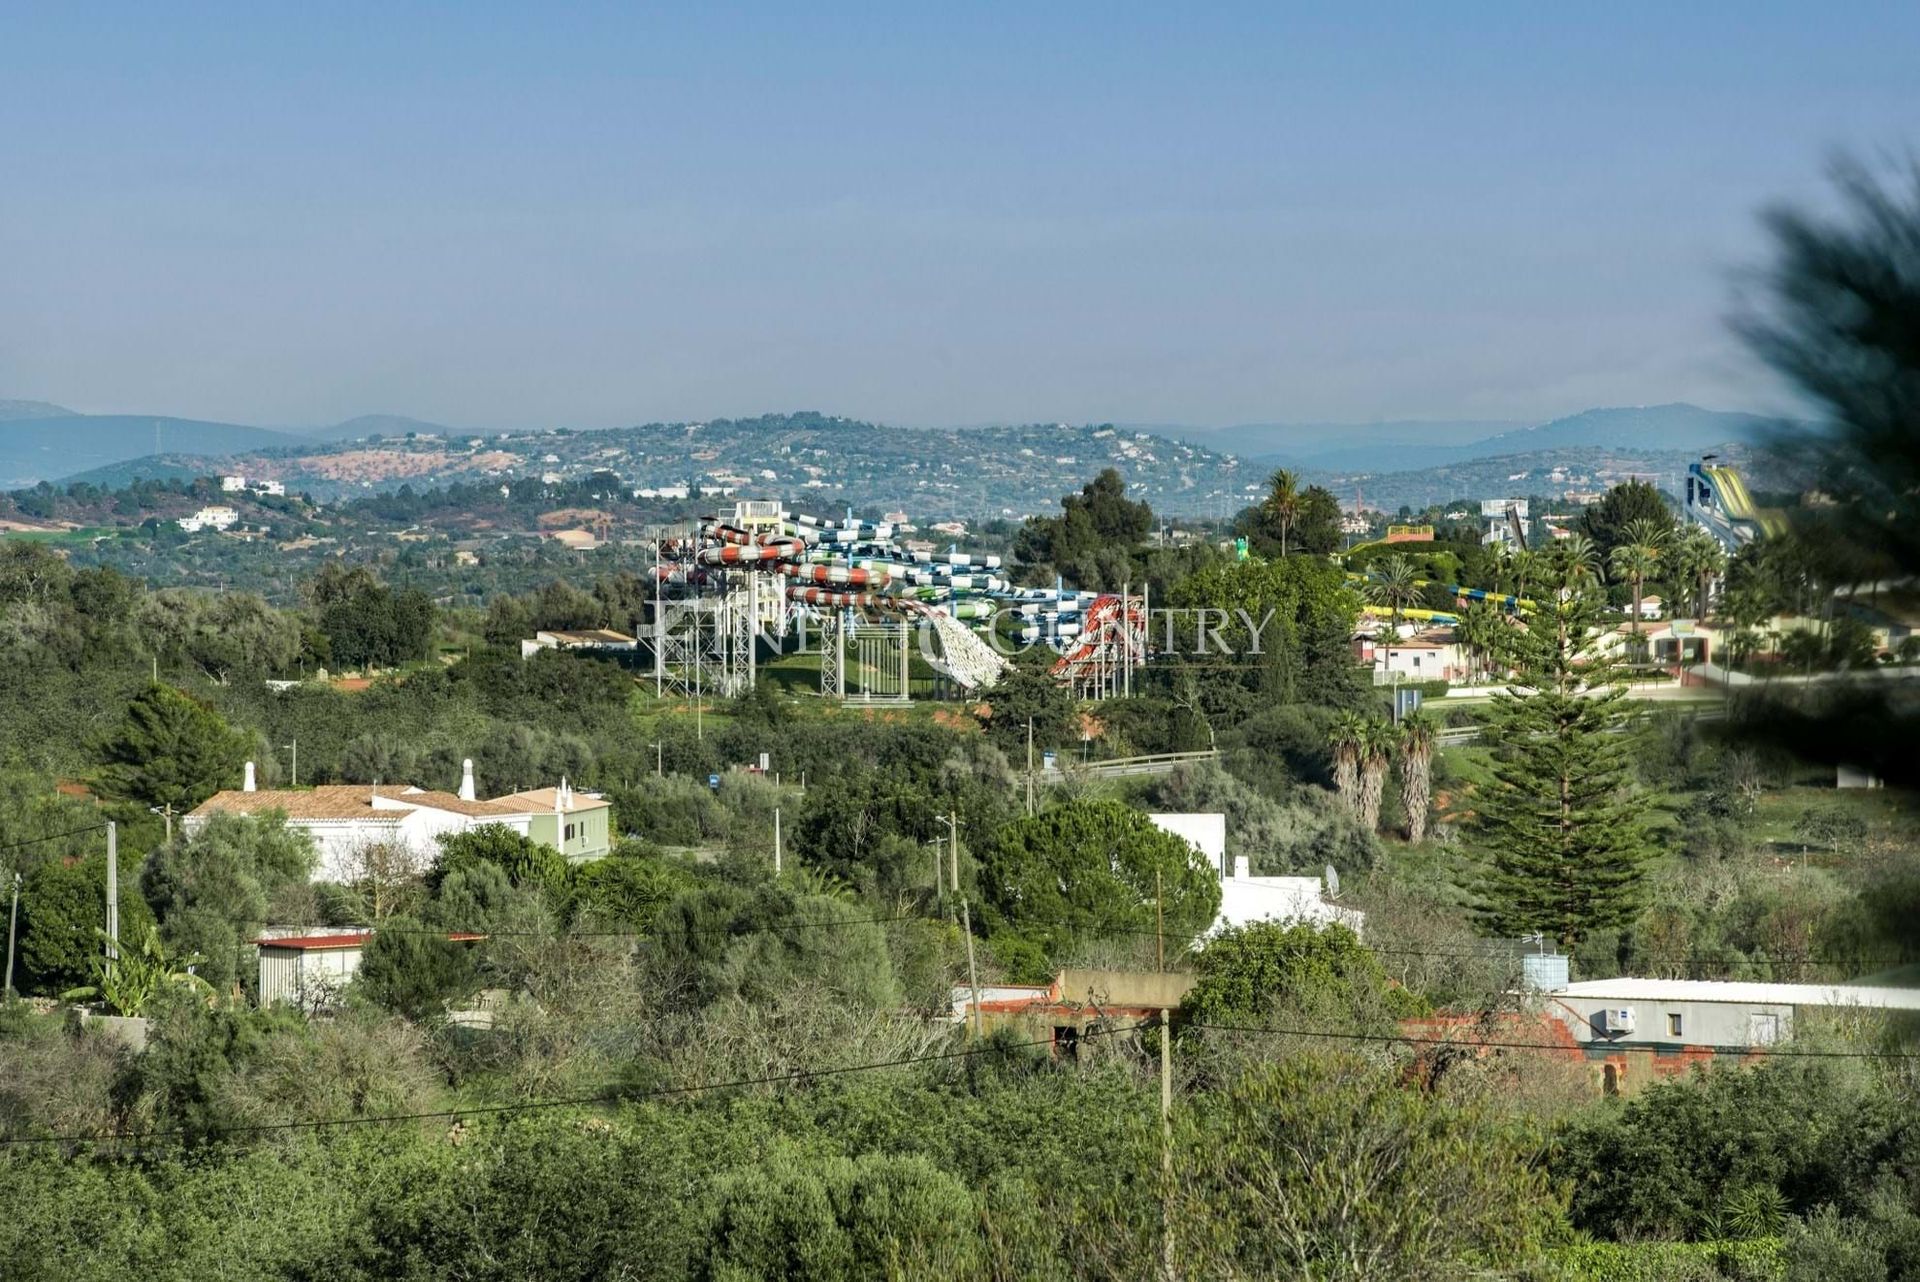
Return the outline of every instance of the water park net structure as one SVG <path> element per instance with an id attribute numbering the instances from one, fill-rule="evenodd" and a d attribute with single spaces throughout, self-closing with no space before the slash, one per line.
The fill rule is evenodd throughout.
<path id="1" fill-rule="evenodd" d="M 656 690 L 661 695 L 738 695 L 757 684 L 761 649 L 812 651 L 817 641 L 822 696 L 893 703 L 909 698 L 911 658 L 916 642 L 926 663 L 962 692 L 989 690 L 1010 667 L 1009 654 L 1017 647 L 1043 645 L 1057 652 L 1052 674 L 1085 699 L 1128 694 L 1146 658 L 1147 610 L 1144 595 L 1079 593 L 1065 588 L 1015 588 L 1002 575 L 998 556 L 908 547 L 901 527 L 855 518 L 824 519 L 789 512 L 775 499 L 736 502 L 732 512 L 654 531 L 654 599 L 649 630 Z"/>

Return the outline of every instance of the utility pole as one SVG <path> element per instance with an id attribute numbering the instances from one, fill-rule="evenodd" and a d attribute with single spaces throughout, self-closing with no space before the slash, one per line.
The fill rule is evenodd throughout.
<path id="1" fill-rule="evenodd" d="M 983 1036 L 980 990 L 978 982 L 974 943 L 970 925 L 970 911 L 968 902 L 964 897 L 961 902 L 963 918 L 963 929 L 966 941 L 970 985 L 972 994 L 972 1003 L 974 1034 L 977 1041 Z"/>
<path id="2" fill-rule="evenodd" d="M 172 839 L 173 831 L 172 818 L 177 813 L 169 801 L 158 807 L 149 807 L 149 812 L 162 816 L 165 822 L 166 841 L 170 844 Z"/>
<path id="3" fill-rule="evenodd" d="M 117 961 L 119 956 L 119 912 L 117 878 L 117 824 L 113 821 L 107 821 L 106 828 L 106 955 L 110 963 Z"/>
<path id="4" fill-rule="evenodd" d="M 1026 807 L 1028 816 L 1032 817 L 1035 812 L 1034 800 L 1033 749 L 1033 722 L 1031 716 L 1027 719 L 1026 768 Z"/>
<path id="5" fill-rule="evenodd" d="M 290 750 L 291 756 L 289 787 L 298 788 L 297 775 L 298 760 L 297 751 L 297 738 L 285 746 Z"/>
<path id="6" fill-rule="evenodd" d="M 1160 1093 L 1162 1144 L 1162 1209 L 1163 1223 L 1162 1246 L 1162 1276 L 1171 1282 L 1175 1277 L 1171 1205 L 1173 1185 L 1171 1118 L 1172 1087 L 1171 1082 L 1170 1011 L 1162 1007 L 1160 1022 Z"/>
<path id="7" fill-rule="evenodd" d="M 11 996 L 13 989 L 13 974 L 18 901 L 21 885 L 21 874 L 15 870 L 12 879 L 12 899 L 9 918 L 9 926 L 4 988 L 0 988 L 0 998 Z"/>
<path id="8" fill-rule="evenodd" d="M 774 839 L 773 854 L 774 873 L 777 878 L 782 870 L 782 840 L 781 811 L 779 807 L 774 808 Z"/>
<path id="9" fill-rule="evenodd" d="M 648 745 L 654 748 L 656 755 L 656 778 L 663 778 L 663 745 L 659 742 L 655 742 Z"/>
<path id="10" fill-rule="evenodd" d="M 955 893 L 959 893 L 960 885 L 958 869 L 957 811 L 953 811 L 948 818 L 950 833 L 949 871 L 951 880 L 951 890 Z"/>
<path id="11" fill-rule="evenodd" d="M 1157 970 L 1161 972 L 1165 971 L 1164 942 L 1163 881 L 1161 870 L 1156 869 L 1156 932 Z"/>

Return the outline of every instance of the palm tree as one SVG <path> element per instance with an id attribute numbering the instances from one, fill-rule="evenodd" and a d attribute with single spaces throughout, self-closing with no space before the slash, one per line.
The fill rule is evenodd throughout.
<path id="1" fill-rule="evenodd" d="M 1363 724 L 1358 755 L 1359 781 L 1359 817 L 1369 832 L 1377 830 L 1384 791 L 1384 785 L 1396 737 L 1392 723 L 1377 719 L 1367 719 Z"/>
<path id="2" fill-rule="evenodd" d="M 1628 523 L 1625 532 L 1628 540 L 1614 548 L 1610 560 L 1610 569 L 1616 580 L 1623 579 L 1630 583 L 1632 596 L 1632 628 L 1637 646 L 1640 633 L 1642 597 L 1647 579 L 1657 572 L 1668 537 L 1668 532 L 1650 519 L 1642 518 Z"/>
<path id="3" fill-rule="evenodd" d="M 1726 571 L 1726 557 L 1723 547 L 1703 528 L 1694 524 L 1673 544 L 1672 557 L 1675 574 L 1692 582 L 1695 618 L 1705 618 L 1709 610 L 1712 583 Z"/>
<path id="4" fill-rule="evenodd" d="M 1460 612 L 1455 634 L 1461 645 L 1467 649 L 1478 672 L 1483 673 L 1491 670 L 1495 652 L 1504 638 L 1505 624 L 1497 607 L 1485 600 L 1468 602 Z"/>
<path id="5" fill-rule="evenodd" d="M 1285 468 L 1279 468 L 1272 472 L 1268 480 L 1268 493 L 1261 506 L 1263 513 L 1280 527 L 1280 553 L 1283 558 L 1287 555 L 1290 531 L 1300 515 L 1302 496 L 1299 490 L 1297 473 Z"/>
<path id="6" fill-rule="evenodd" d="M 1600 580 L 1600 553 L 1597 545 L 1587 536 L 1575 533 L 1555 544 L 1553 554 L 1564 573 L 1569 586 L 1598 587 Z"/>
<path id="7" fill-rule="evenodd" d="M 1362 751 L 1367 733 L 1367 721 L 1357 712 L 1348 709 L 1338 715 L 1329 734 L 1329 745 L 1332 753 L 1333 775 L 1336 793 L 1356 816 L 1360 813 L 1359 795 Z"/>
<path id="8" fill-rule="evenodd" d="M 1402 554 L 1395 554 L 1385 559 L 1369 577 L 1364 587 L 1364 595 L 1370 604 L 1388 607 L 1391 611 L 1391 622 L 1397 627 L 1403 616 L 1405 608 L 1420 598 L 1421 588 L 1418 582 L 1418 573 L 1410 560 Z"/>
<path id="9" fill-rule="evenodd" d="M 1406 811 L 1408 840 L 1417 843 L 1424 839 L 1431 802 L 1431 769 L 1435 738 L 1434 724 L 1420 713 L 1414 713 L 1403 720 L 1400 731 L 1401 754 L 1399 763 L 1404 807 Z"/>
<path id="10" fill-rule="evenodd" d="M 1540 570 L 1538 554 L 1526 548 L 1509 547 L 1502 559 L 1503 576 L 1515 597 L 1526 597 L 1530 586 Z"/>

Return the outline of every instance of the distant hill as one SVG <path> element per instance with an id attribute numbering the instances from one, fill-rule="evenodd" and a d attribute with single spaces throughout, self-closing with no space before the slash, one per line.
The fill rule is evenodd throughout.
<path id="1" fill-rule="evenodd" d="M 258 427 L 166 417 L 78 415 L 67 412 L 60 415 L 0 422 L 0 488 L 15 488 L 156 454 L 181 454 L 219 457 L 301 445 L 300 438 Z"/>
<path id="2" fill-rule="evenodd" d="M 399 415 L 385 414 L 369 414 L 356 417 L 334 425 L 307 430 L 302 435 L 313 439 L 331 442 L 349 441 L 375 436 L 386 438 L 404 437 L 410 433 L 446 436 L 451 435 L 485 435 Z"/>
<path id="3" fill-rule="evenodd" d="M 0 400 L 0 422 L 9 422 L 18 420 L 51 419 L 77 416 L 77 412 L 51 403 L 27 400 Z"/>
<path id="4" fill-rule="evenodd" d="M 1748 413 L 1709 410 L 1682 402 L 1657 406 L 1592 409 L 1535 426 L 1513 428 L 1463 442 L 1447 440 L 1459 423 L 1396 425 L 1392 436 L 1373 437 L 1370 426 L 1350 425 L 1346 442 L 1336 447 L 1313 451 L 1279 451 L 1259 457 L 1263 464 L 1293 466 L 1316 471 L 1402 471 L 1560 449 L 1702 451 L 1721 444 L 1751 442 L 1776 421 Z"/>
<path id="5" fill-rule="evenodd" d="M 1216 428 L 1149 427 L 1145 428 L 1218 451 L 1254 458 L 1270 458 L 1305 466 L 1322 466 L 1321 459 L 1331 459 L 1324 466 L 1341 467 L 1340 455 L 1371 452 L 1385 459 L 1386 453 L 1408 447 L 1461 446 L 1526 425 L 1522 422 L 1510 420 L 1402 420 L 1365 423 L 1335 422 L 1258 423 Z"/>
<path id="6" fill-rule="evenodd" d="M 1701 450 L 1727 442 L 1748 443 L 1778 421 L 1747 413 L 1709 410 L 1683 402 L 1654 406 L 1592 409 L 1538 426 L 1503 433 L 1471 444 L 1475 458 L 1567 447 L 1597 447 L 1621 449 Z"/>
<path id="7" fill-rule="evenodd" d="M 118 490 L 139 481 L 192 480 L 213 474 L 219 469 L 216 461 L 202 456 L 186 455 L 163 455 L 123 460 L 54 479 L 53 484 L 62 488 L 81 483 L 90 484 L 104 490 Z"/>

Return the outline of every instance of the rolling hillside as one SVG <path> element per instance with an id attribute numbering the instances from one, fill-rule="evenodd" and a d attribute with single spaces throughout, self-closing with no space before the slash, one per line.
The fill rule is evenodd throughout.
<path id="1" fill-rule="evenodd" d="M 300 438 L 258 427 L 165 417 L 76 415 L 69 412 L 57 416 L 13 419 L 0 424 L 0 488 L 17 488 L 154 454 L 187 455 L 214 458 L 299 445 Z"/>
<path id="2" fill-rule="evenodd" d="M 1532 426 L 1493 422 L 1439 420 L 1358 424 L 1254 425 L 1210 431 L 1181 431 L 1183 439 L 1252 457 L 1264 463 L 1322 472 L 1406 471 L 1545 451 L 1590 449 L 1699 452 L 1721 444 L 1753 442 L 1773 421 L 1747 413 L 1709 410 L 1682 402 L 1657 406 L 1596 408 Z"/>

